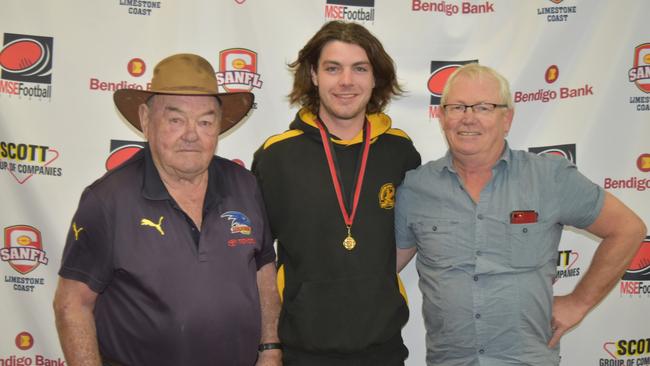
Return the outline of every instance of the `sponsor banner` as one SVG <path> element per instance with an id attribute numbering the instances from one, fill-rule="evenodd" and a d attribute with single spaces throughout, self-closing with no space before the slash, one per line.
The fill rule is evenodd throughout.
<path id="1" fill-rule="evenodd" d="M 633 366 L 650 365 L 650 337 L 634 339 L 620 339 L 612 341 L 608 341 L 603 344 L 604 357 L 599 360 L 598 366 Z"/>
<path id="2" fill-rule="evenodd" d="M 576 152 L 576 144 L 566 144 L 562 145 L 558 145 L 538 147 L 529 147 L 528 150 L 530 152 L 539 155 L 548 154 L 553 155 L 557 155 L 565 158 L 570 161 L 575 165 L 577 165 Z"/>
<path id="3" fill-rule="evenodd" d="M 632 176 L 630 177 L 624 177 L 620 178 L 608 177 L 604 178 L 603 188 L 613 190 L 635 190 L 641 192 L 643 192 L 650 189 L 650 178 L 642 176 Z M 642 153 L 636 160 L 636 168 L 642 173 L 646 173 L 650 172 L 650 154 L 646 153 Z"/>
<path id="4" fill-rule="evenodd" d="M 487 14 L 495 12 L 495 3 L 488 1 L 481 2 L 477 4 L 472 2 L 462 1 L 448 1 L 444 0 L 440 1 L 433 1 L 411 0 L 411 11 L 415 12 L 436 13 L 446 16 L 464 15 L 473 14 Z"/>
<path id="5" fill-rule="evenodd" d="M 110 152 L 105 164 L 106 171 L 116 168 L 122 164 L 134 155 L 139 151 L 145 146 L 145 142 L 141 141 L 115 140 L 110 140 Z"/>
<path id="6" fill-rule="evenodd" d="M 50 146 L 25 143 L 0 141 L 0 172 L 8 172 L 19 184 L 23 184 L 34 176 L 42 176 L 61 177 L 63 174 L 63 169 L 52 164 L 60 157 L 59 151 Z"/>
<path id="7" fill-rule="evenodd" d="M 0 95 L 15 96 L 21 98 L 36 98 L 49 100 L 52 95 L 52 88 L 51 84 L 52 78 L 53 38 L 44 36 L 4 33 L 3 47 L 0 53 Z"/>
<path id="8" fill-rule="evenodd" d="M 122 80 L 106 80 L 100 77 L 92 76 L 89 80 L 89 90 L 93 91 L 106 92 L 112 93 L 119 89 L 150 90 L 150 82 Z M 140 58 L 131 58 L 125 65 L 127 74 L 134 78 L 138 78 L 145 74 L 147 67 L 146 63 Z"/>
<path id="9" fill-rule="evenodd" d="M 627 295 L 631 297 L 646 297 L 650 296 L 650 237 L 649 235 L 642 243 L 638 251 L 623 276 L 619 286 L 620 296 Z"/>
<path id="10" fill-rule="evenodd" d="M 563 100 L 589 96 L 594 96 L 594 86 L 586 82 L 584 85 L 574 86 L 561 86 L 558 88 L 540 88 L 533 90 L 518 90 L 513 93 L 514 103 L 531 103 L 535 102 L 546 103 L 553 102 L 558 99 Z M 560 73 L 560 68 L 556 65 L 550 65 L 546 70 L 544 74 L 544 79 L 547 84 L 555 83 L 559 79 Z"/>
<path id="11" fill-rule="evenodd" d="M 567 1 L 567 3 L 560 5 L 564 0 L 548 0 L 551 2 L 558 5 L 554 6 L 541 7 L 537 9 L 537 14 L 543 18 L 550 23 L 563 22 L 567 21 L 578 12 L 576 6 Z"/>
<path id="12" fill-rule="evenodd" d="M 450 75 L 460 67 L 466 64 L 473 63 L 478 63 L 478 59 L 473 60 L 457 61 L 431 61 L 430 68 L 430 76 L 427 83 L 427 87 L 430 94 L 429 119 L 438 118 L 440 111 L 440 100 L 446 82 Z"/>
<path id="13" fill-rule="evenodd" d="M 261 89 L 263 85 L 260 74 L 257 73 L 258 67 L 258 60 L 257 53 L 251 50 L 243 48 L 232 48 L 220 51 L 219 56 L 219 70 L 216 74 L 218 85 L 226 92 L 251 92 L 254 88 Z"/>
<path id="14" fill-rule="evenodd" d="M 553 282 L 554 284 L 558 281 L 563 279 L 570 278 L 579 277 L 581 273 L 581 269 L 578 262 L 580 258 L 580 254 L 574 250 L 568 249 L 564 250 L 558 251 L 557 266 L 557 271 L 556 276 Z"/>
<path id="15" fill-rule="evenodd" d="M 119 0 L 119 5 L 127 8 L 127 13 L 131 15 L 142 16 L 151 16 L 153 11 L 154 12 L 161 8 L 162 1 L 135 0 Z"/>
<path id="16" fill-rule="evenodd" d="M 35 344 L 35 339 L 28 331 L 22 331 L 16 335 L 14 345 L 16 348 L 15 354 L 10 354 L 8 355 L 4 354 L 0 355 L 0 366 L 6 365 L 7 366 L 63 366 L 67 365 L 66 361 L 61 358 L 51 358 L 41 354 L 31 355 L 25 355 L 24 351 L 30 350 Z"/>
<path id="17" fill-rule="evenodd" d="M 375 18 L 375 11 L 374 0 L 327 0 L 325 6 L 324 14 L 327 21 L 334 20 L 351 21 L 361 23 L 361 24 L 374 22 Z"/>
<path id="18" fill-rule="evenodd" d="M 4 228 L 4 244 L 0 251 L 0 261 L 7 263 L 18 275 L 4 275 L 4 282 L 10 285 L 14 291 L 33 293 L 36 288 L 45 285 L 45 280 L 43 277 L 23 276 L 32 272 L 41 265 L 48 265 L 49 259 L 43 245 L 43 241 L 40 231 L 34 227 L 26 225 L 16 225 Z"/>

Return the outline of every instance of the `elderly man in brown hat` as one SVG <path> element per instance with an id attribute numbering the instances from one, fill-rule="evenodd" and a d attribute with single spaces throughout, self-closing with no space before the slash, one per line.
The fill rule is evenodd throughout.
<path id="1" fill-rule="evenodd" d="M 281 351 L 276 332 L 279 309 L 279 298 L 275 283 L 275 255 L 263 205 L 255 178 L 247 170 L 232 162 L 214 155 L 219 135 L 236 125 L 250 111 L 254 98 L 252 93 L 218 93 L 215 71 L 205 59 L 193 54 L 177 54 L 162 60 L 155 68 L 150 91 L 119 90 L 114 93 L 114 103 L 127 120 L 143 133 L 148 143 L 144 149 L 122 165 L 110 171 L 85 189 L 70 227 L 59 273 L 60 278 L 54 301 L 57 330 L 68 365 L 280 365 Z"/>

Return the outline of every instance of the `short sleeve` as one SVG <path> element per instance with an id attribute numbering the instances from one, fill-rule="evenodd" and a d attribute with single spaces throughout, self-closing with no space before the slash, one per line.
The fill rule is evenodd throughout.
<path id="1" fill-rule="evenodd" d="M 407 249 L 412 248 L 415 244 L 415 237 L 412 231 L 408 225 L 407 217 L 409 208 L 410 191 L 407 185 L 408 183 L 408 175 L 404 182 L 397 190 L 395 210 L 395 234 L 397 247 L 401 249 Z"/>
<path id="2" fill-rule="evenodd" d="M 109 233 L 109 223 L 106 218 L 104 207 L 91 189 L 86 189 L 82 194 L 79 205 L 70 225 L 63 254 L 59 275 L 64 278 L 75 280 L 85 283 L 94 291 L 98 293 L 102 292 L 110 282 L 113 274 L 112 243 Z"/>
<path id="3" fill-rule="evenodd" d="M 559 168 L 556 175 L 556 183 L 559 211 L 558 215 L 560 224 L 573 226 L 582 229 L 592 224 L 599 215 L 604 203 L 605 192 L 604 189 L 591 181 L 578 171 L 575 165 L 569 163 Z"/>

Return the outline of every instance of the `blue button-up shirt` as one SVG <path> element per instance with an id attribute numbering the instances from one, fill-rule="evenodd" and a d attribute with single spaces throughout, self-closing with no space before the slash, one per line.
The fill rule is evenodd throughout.
<path id="1" fill-rule="evenodd" d="M 399 248 L 417 247 L 417 267 L 420 278 L 419 285 L 423 295 L 423 311 L 427 336 L 427 364 L 449 366 L 558 365 L 560 348 L 548 349 L 547 344 L 551 337 L 552 287 L 563 224 L 583 228 L 593 223 L 600 212 L 604 199 L 604 190 L 579 173 L 574 165 L 565 159 L 555 156 L 538 156 L 527 152 L 510 150 L 507 146 L 492 170 L 492 178 L 481 192 L 479 202 L 473 201 L 453 166 L 451 154 L 408 173 L 403 184 L 398 190 L 395 215 L 397 244 Z M 511 214 L 518 211 L 535 211 L 522 219 L 511 219 Z"/>

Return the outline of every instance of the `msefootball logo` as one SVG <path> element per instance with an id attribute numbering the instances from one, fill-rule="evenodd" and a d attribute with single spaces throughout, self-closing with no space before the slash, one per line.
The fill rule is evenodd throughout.
<path id="1" fill-rule="evenodd" d="M 530 152 L 539 155 L 545 155 L 545 154 L 561 156 L 572 162 L 574 165 L 577 164 L 576 157 L 576 144 L 565 144 L 563 145 L 558 145 L 538 147 L 531 147 L 527 150 Z"/>
<path id="2" fill-rule="evenodd" d="M 41 234 L 39 230 L 31 226 L 25 225 L 16 225 L 4 228 L 4 246 L 0 251 L 0 260 L 6 262 L 15 270 L 21 274 L 25 275 L 33 271 L 41 264 L 47 265 L 48 259 L 43 247 Z"/>
<path id="3" fill-rule="evenodd" d="M 48 37 L 8 33 L 4 33 L 4 39 L 3 48 L 0 52 L 0 66 L 2 70 L 0 77 L 5 80 L 9 80 L 23 82 L 47 84 L 51 84 L 52 67 L 53 37 Z"/>
<path id="4" fill-rule="evenodd" d="M 359 22 L 359 23 L 372 22 L 375 20 L 375 15 L 374 0 L 326 0 L 325 11 L 325 20 L 339 20 Z"/>
<path id="5" fill-rule="evenodd" d="M 645 93 L 650 93 L 650 43 L 645 43 L 635 47 L 634 53 L 633 66 L 628 70 L 629 81 L 634 83 L 639 89 Z"/>
<path id="6" fill-rule="evenodd" d="M 431 61 L 430 68 L 430 75 L 427 84 L 427 88 L 430 94 L 429 118 L 437 118 L 440 112 L 439 109 L 440 101 L 445 84 L 452 73 L 462 66 L 471 63 L 478 63 L 477 59 L 473 60 L 457 61 Z"/>
<path id="7" fill-rule="evenodd" d="M 622 278 L 625 281 L 650 281 L 650 237 L 648 235 L 642 243 L 640 248 L 636 254 Z"/>
<path id="8" fill-rule="evenodd" d="M 105 165 L 106 171 L 111 170 L 121 165 L 129 159 L 139 151 L 145 146 L 145 142 L 139 141 L 117 140 L 110 140 L 110 152 L 108 157 L 106 160 Z"/>
<path id="9" fill-rule="evenodd" d="M 263 84 L 260 74 L 257 73 L 258 62 L 257 57 L 257 53 L 251 50 L 243 48 L 232 48 L 220 51 L 219 56 L 219 70 L 216 74 L 218 85 L 227 92 L 250 92 L 254 88 L 260 89 Z"/>

